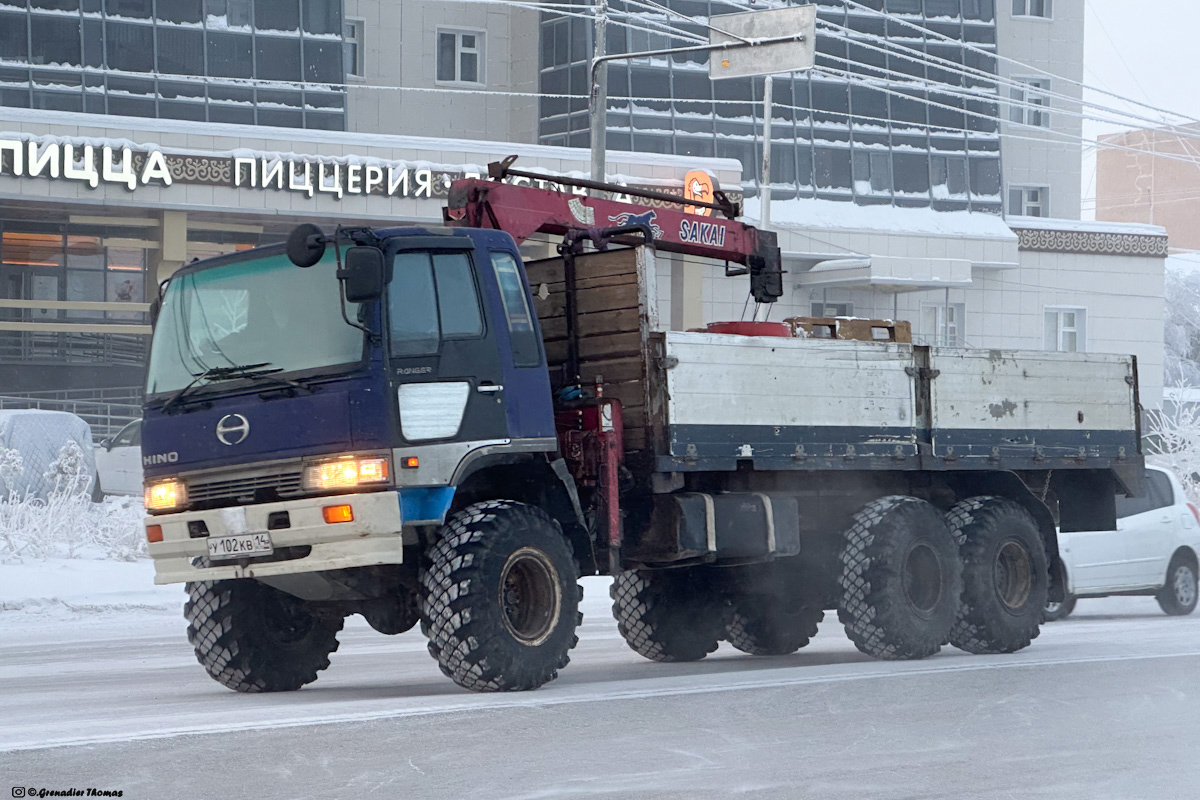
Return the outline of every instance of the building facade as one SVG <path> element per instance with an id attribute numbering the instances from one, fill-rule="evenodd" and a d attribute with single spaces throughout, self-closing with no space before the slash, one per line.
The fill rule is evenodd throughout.
<path id="1" fill-rule="evenodd" d="M 413 0 L 350 0 L 328 7 L 340 34 L 308 21 L 319 3 L 166 0 L 137 4 L 0 0 L 0 21 L 24 30 L 25 63 L 5 55 L 0 110 L 0 377 L 10 390 L 138 385 L 148 329 L 146 314 L 158 282 L 184 261 L 280 240 L 298 221 L 438 223 L 446 182 L 513 153 L 547 175 L 588 172 L 585 61 L 591 49 L 589 20 L 505 6 Z M 1153 407 L 1162 383 L 1162 274 L 1167 241 L 1161 230 L 1122 225 L 1091 227 L 1046 218 L 1078 214 L 1078 152 L 1057 142 L 1078 123 L 1060 97 L 986 91 L 966 75 L 925 65 L 911 75 L 980 95 L 944 109 L 880 81 L 863 83 L 870 66 L 902 74 L 920 65 L 878 52 L 881 36 L 952 64 L 1003 72 L 996 50 L 1069 80 L 1036 88 L 1069 96 L 1071 42 L 1083 25 L 1068 4 L 1015 0 L 874 0 L 848 4 L 820 2 L 824 51 L 851 62 L 841 77 L 812 74 L 778 80 L 772 132 L 775 161 L 773 221 L 784 253 L 786 296 L 760 316 L 848 315 L 908 319 L 919 342 L 952 346 L 1137 352 L 1142 362 L 1143 401 Z M 708 169 L 728 191 L 747 194 L 747 218 L 756 219 L 761 80 L 710 82 L 701 60 L 674 57 L 613 67 L 609 118 L 610 170 L 634 182 L 677 190 L 686 171 Z M 177 28 L 203 44 L 204 102 L 161 96 L 164 76 L 88 63 L 81 33 L 79 61 L 32 62 L 33 27 L 59 16 L 107 37 L 108 26 L 141 25 L 158 54 Z M 294 38 L 301 59 L 336 38 L 342 79 L 317 87 L 341 98 L 341 108 L 289 105 L 255 93 L 244 106 L 213 99 L 224 88 L 263 89 L 257 41 Z M 722 267 L 659 256 L 660 319 L 678 330 L 751 315 L 743 280 L 725 277 Z M 661 28 L 668 17 L 614 0 L 609 49 L 639 51 L 660 45 L 644 28 Z M 215 74 L 208 43 L 235 34 L 252 55 L 250 79 Z M 132 77 L 154 82 L 154 100 L 122 107 L 131 94 L 110 81 Z M 738 10 L 742 3 L 672 1 L 679 12 L 702 16 Z M 204 107 L 205 117 L 173 119 L 177 101 Z M 237 122 L 220 122 L 213 109 L 242 108 Z M 306 92 L 313 86 L 279 79 L 275 88 Z M 326 112 L 340 117 L 341 125 L 309 123 Z M 84 105 L 53 110 L 60 94 Z M 294 17 L 264 25 L 285 5 Z M 1014 197 L 1012 188 L 1048 190 Z"/>
<path id="2" fill-rule="evenodd" d="M 283 240 L 296 224 L 442 224 L 441 210 L 452 179 L 485 174 L 488 163 L 516 154 L 521 167 L 552 176 L 586 171 L 588 152 L 534 145 L 275 128 L 0 108 L 0 386 L 0 395 L 45 390 L 139 386 L 150 328 L 147 310 L 160 282 L 185 262 Z M 734 162 L 630 153 L 614 156 L 614 166 L 635 183 L 682 194 L 682 176 L 698 166 L 733 184 L 741 168 Z"/>
<path id="3" fill-rule="evenodd" d="M 1081 217 L 1082 129 L 1082 93 L 1084 42 L 1084 3 L 1043 0 L 999 0 L 1002 8 L 997 17 L 998 73 L 1016 85 L 1002 86 L 1001 145 L 1007 215 L 1076 219 Z"/>
<path id="4" fill-rule="evenodd" d="M 346 129 L 342 0 L 0 0 L 0 106 L 112 115 L 333 130 Z"/>
<path id="5" fill-rule="evenodd" d="M 818 0 L 817 69 L 775 77 L 772 122 L 772 196 L 777 199 L 814 198 L 876 204 L 999 213 L 1003 206 L 996 96 L 983 89 L 984 81 L 960 72 L 962 65 L 994 74 L 997 30 L 993 0 L 887 0 L 874 0 L 854 5 L 835 0 Z M 735 158 L 744 165 L 743 188 L 757 194 L 763 123 L 763 78 L 710 81 L 707 52 L 696 52 L 610 63 L 607 143 L 610 149 Z M 592 37 L 589 20 L 546 13 L 542 19 L 542 91 L 541 142 L 581 147 L 589 145 L 587 98 Z M 616 24 L 609 24 L 607 46 L 610 53 L 630 53 L 692 44 L 685 40 L 619 24 L 633 22 L 681 30 L 707 40 L 704 20 L 747 9 L 747 4 L 713 0 L 672 0 L 664 5 L 695 20 L 645 10 L 644 4 L 613 0 Z M 954 95 L 898 84 L 914 81 L 948 87 Z M 889 43 L 906 49 L 889 51 Z M 974 91 L 979 99 L 962 97 Z"/>
<path id="6" fill-rule="evenodd" d="M 1158 225 L 1169 231 L 1173 248 L 1184 250 L 1200 250 L 1200 232 L 1194 223 L 1200 210 L 1200 171 L 1193 164 L 1200 153 L 1200 124 L 1174 128 L 1143 129 L 1102 136 L 1103 147 L 1097 152 L 1096 219 Z"/>

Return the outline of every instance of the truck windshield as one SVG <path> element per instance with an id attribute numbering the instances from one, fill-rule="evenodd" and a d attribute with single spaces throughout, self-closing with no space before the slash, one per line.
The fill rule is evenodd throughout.
<path id="1" fill-rule="evenodd" d="M 335 260 L 331 249 L 327 257 L 311 268 L 301 270 L 280 254 L 189 272 L 170 281 L 156 327 L 148 369 L 147 396 L 178 391 L 210 372 L 199 384 L 230 379 L 229 368 L 244 365 L 268 366 L 282 374 L 355 363 L 362 359 L 363 333 L 341 319 Z M 358 307 L 348 303 L 347 315 L 354 320 Z"/>

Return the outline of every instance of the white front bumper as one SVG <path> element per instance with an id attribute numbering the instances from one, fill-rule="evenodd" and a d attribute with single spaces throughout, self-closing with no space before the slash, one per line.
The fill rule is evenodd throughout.
<path id="1" fill-rule="evenodd" d="M 221 508 L 146 517 L 146 525 L 161 525 L 164 541 L 149 544 L 148 549 L 156 568 L 155 584 L 271 576 L 386 564 L 403 564 L 402 522 L 398 494 L 392 491 L 318 497 L 246 506 L 246 531 L 227 530 Z M 269 531 L 274 548 L 311 546 L 310 555 L 286 561 L 250 562 L 241 567 L 235 560 L 206 568 L 192 567 L 192 559 L 208 555 L 206 538 L 191 538 L 187 523 L 203 520 L 211 537 L 247 532 L 266 532 L 269 514 L 288 511 L 290 528 Z M 354 518 L 353 522 L 325 523 L 322 511 L 323 506 L 351 504 Z"/>

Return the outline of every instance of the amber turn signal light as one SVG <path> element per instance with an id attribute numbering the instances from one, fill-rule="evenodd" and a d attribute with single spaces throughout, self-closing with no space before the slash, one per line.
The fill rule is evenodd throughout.
<path id="1" fill-rule="evenodd" d="M 323 516 L 326 523 L 330 524 L 348 522 L 352 522 L 354 518 L 352 507 L 346 503 L 342 505 L 327 506 L 322 508 Z"/>
<path id="2" fill-rule="evenodd" d="M 149 543 L 157 543 L 163 541 L 163 533 L 161 525 L 148 525 L 146 528 L 146 537 Z"/>

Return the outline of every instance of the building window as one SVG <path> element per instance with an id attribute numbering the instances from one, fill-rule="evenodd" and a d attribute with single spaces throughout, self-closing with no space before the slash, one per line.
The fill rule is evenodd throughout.
<path id="1" fill-rule="evenodd" d="M 811 305 L 811 316 L 820 318 L 839 317 L 851 317 L 854 313 L 854 307 L 852 302 L 813 302 Z"/>
<path id="2" fill-rule="evenodd" d="M 484 33 L 475 31 L 452 31 L 438 30 L 438 37 L 436 78 L 438 82 L 480 84 L 484 82 L 482 66 L 483 46 Z"/>
<path id="3" fill-rule="evenodd" d="M 1049 351 L 1066 352 L 1086 352 L 1086 309 L 1079 307 L 1047 307 L 1044 313 L 1045 335 L 1044 348 Z"/>
<path id="4" fill-rule="evenodd" d="M 880 196 L 890 198 L 892 194 L 892 178 L 890 153 L 886 151 L 868 151 L 855 149 L 853 153 L 854 185 L 855 194 L 859 196 Z"/>
<path id="5" fill-rule="evenodd" d="M 1046 78 L 1033 78 L 1015 77 L 1014 81 L 1021 83 L 1022 87 L 1010 87 L 1010 97 L 1012 101 L 1010 108 L 1010 122 L 1036 127 L 1049 127 L 1048 98 L 1045 93 L 1050 89 L 1050 81 Z"/>
<path id="6" fill-rule="evenodd" d="M 936 305 L 927 304 L 922 307 L 923 328 L 927 333 L 926 344 L 937 346 L 958 347 L 965 347 L 965 303 L 951 303 Z"/>
<path id="7" fill-rule="evenodd" d="M 1042 217 L 1049 217 L 1049 187 L 1014 186 L 1009 188 L 1009 206 L 1008 215 L 1013 216 Z"/>
<path id="8" fill-rule="evenodd" d="M 1053 17 L 1052 10 L 1052 0 L 1013 0 L 1012 16 L 1017 17 L 1037 17 L 1049 19 Z"/>
<path id="9" fill-rule="evenodd" d="M 365 21 L 360 19 L 346 19 L 344 23 L 344 72 L 348 77 L 365 78 L 364 57 L 364 39 Z"/>

